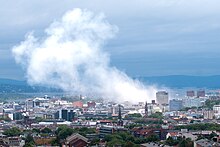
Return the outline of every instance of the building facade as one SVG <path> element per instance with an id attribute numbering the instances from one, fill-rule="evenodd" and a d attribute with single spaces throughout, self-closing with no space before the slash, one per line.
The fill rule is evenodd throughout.
<path id="1" fill-rule="evenodd" d="M 177 111 L 182 109 L 183 107 L 183 101 L 182 100 L 173 99 L 172 101 L 171 99 L 169 105 L 170 111 Z"/>
<path id="2" fill-rule="evenodd" d="M 214 105 L 213 107 L 214 115 L 216 118 L 220 118 L 220 105 Z"/>
<path id="3" fill-rule="evenodd" d="M 164 91 L 160 91 L 156 93 L 156 102 L 159 104 L 168 104 L 168 98 L 169 100 L 168 92 Z"/>

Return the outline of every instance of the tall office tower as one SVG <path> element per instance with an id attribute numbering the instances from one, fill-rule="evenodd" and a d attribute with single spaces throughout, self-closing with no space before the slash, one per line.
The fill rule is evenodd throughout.
<path id="1" fill-rule="evenodd" d="M 121 114 L 121 105 L 120 104 L 118 105 L 119 109 L 118 120 L 118 124 L 119 126 L 123 126 L 123 122 Z"/>
<path id="2" fill-rule="evenodd" d="M 66 121 L 73 121 L 75 114 L 75 112 L 71 109 L 62 109 L 58 110 L 58 111 L 54 113 L 54 118 L 57 119 L 62 119 Z"/>
<path id="3" fill-rule="evenodd" d="M 197 93 L 197 97 L 205 97 L 205 91 L 203 90 L 198 90 Z"/>
<path id="4" fill-rule="evenodd" d="M 195 96 L 195 92 L 192 90 L 188 91 L 186 93 L 187 98 L 188 97 L 194 97 Z"/>
<path id="5" fill-rule="evenodd" d="M 33 110 L 34 106 L 34 103 L 32 99 L 29 99 L 25 101 L 26 112 L 27 111 Z"/>
<path id="6" fill-rule="evenodd" d="M 157 104 L 162 105 L 160 106 L 164 105 L 167 105 L 168 103 L 169 95 L 168 97 L 168 92 L 164 91 L 158 91 L 156 94 L 156 100 Z"/>

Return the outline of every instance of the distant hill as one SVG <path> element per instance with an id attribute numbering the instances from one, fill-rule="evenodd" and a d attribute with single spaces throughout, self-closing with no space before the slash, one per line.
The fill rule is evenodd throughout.
<path id="1" fill-rule="evenodd" d="M 26 81 L 22 81 L 9 79 L 0 79 L 0 93 L 27 93 L 44 92 L 62 92 L 62 90 L 54 88 L 50 88 L 41 86 L 32 86 L 28 85 Z"/>
<path id="2" fill-rule="evenodd" d="M 164 86 L 172 88 L 184 88 L 188 87 L 203 88 L 216 88 L 214 89 L 220 88 L 220 75 L 210 76 L 194 76 L 176 75 L 172 75 L 168 76 L 162 76 L 140 77 L 134 78 L 141 81 L 146 84 L 155 84 L 160 86 Z M 60 92 L 63 90 L 51 88 L 47 88 L 39 86 L 32 87 L 27 84 L 26 81 L 22 81 L 9 79 L 0 79 L 0 93 L 13 93 L 38 92 Z"/>
<path id="3" fill-rule="evenodd" d="M 160 76 L 144 77 L 140 77 L 136 78 L 138 79 L 146 84 L 154 84 L 161 85 L 172 88 L 182 88 L 187 87 L 204 88 L 220 88 L 220 75 L 210 76 L 194 76 L 176 75 L 172 75 L 168 76 Z"/>
<path id="4" fill-rule="evenodd" d="M 4 84 L 13 85 L 27 85 L 26 81 L 22 81 L 10 79 L 4 79 L 0 78 L 0 85 Z"/>

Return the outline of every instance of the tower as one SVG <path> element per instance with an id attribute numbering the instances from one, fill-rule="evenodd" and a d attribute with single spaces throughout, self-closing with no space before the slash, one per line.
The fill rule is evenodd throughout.
<path id="1" fill-rule="evenodd" d="M 123 126 L 123 122 L 121 114 L 121 105 L 119 103 L 118 107 L 119 107 L 118 120 L 118 124 L 119 126 Z"/>
<path id="2" fill-rule="evenodd" d="M 167 107 L 169 98 L 168 92 L 164 91 L 158 91 L 156 94 L 156 99 L 157 105 L 158 103 L 161 110 L 162 110 Z"/>
<path id="3" fill-rule="evenodd" d="M 145 106 L 145 117 L 148 117 L 148 105 L 146 101 Z"/>

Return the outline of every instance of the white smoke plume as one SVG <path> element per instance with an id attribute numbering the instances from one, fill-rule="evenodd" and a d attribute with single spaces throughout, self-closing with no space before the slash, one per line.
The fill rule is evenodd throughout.
<path id="1" fill-rule="evenodd" d="M 61 20 L 53 22 L 45 31 L 45 36 L 37 39 L 31 32 L 26 36 L 25 41 L 21 42 L 18 46 L 13 47 L 12 52 L 17 63 L 22 65 L 26 72 L 28 83 L 32 85 L 42 85 L 52 87 L 60 88 L 67 92 L 87 94 L 93 94 L 98 95 L 101 97 L 110 98 L 117 101 L 129 101 L 131 102 L 146 101 L 154 98 L 155 92 L 155 87 L 146 87 L 138 81 L 136 81 L 130 78 L 124 73 L 120 71 L 116 68 L 109 65 L 109 55 L 101 49 L 106 41 L 114 36 L 117 31 L 117 27 L 109 24 L 105 19 L 103 14 L 95 15 L 90 11 L 78 9 L 73 10 L 68 12 L 63 16 Z"/>

